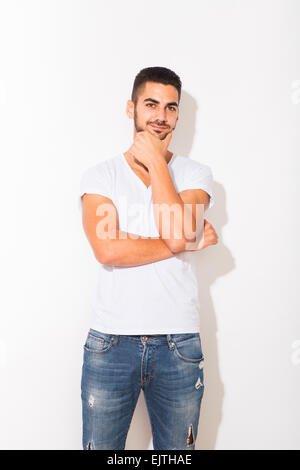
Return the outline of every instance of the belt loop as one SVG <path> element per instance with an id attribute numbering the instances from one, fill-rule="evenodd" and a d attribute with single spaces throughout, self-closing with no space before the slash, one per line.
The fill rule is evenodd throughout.
<path id="1" fill-rule="evenodd" d="M 112 342 L 113 344 L 117 344 L 119 340 L 119 335 L 118 335 L 112 334 L 114 335 L 111 335 Z"/>
<path id="2" fill-rule="evenodd" d="M 172 349 L 170 350 L 174 349 L 174 342 L 172 338 L 172 335 L 171 334 L 167 334 L 167 338 L 169 347 L 169 349 Z"/>

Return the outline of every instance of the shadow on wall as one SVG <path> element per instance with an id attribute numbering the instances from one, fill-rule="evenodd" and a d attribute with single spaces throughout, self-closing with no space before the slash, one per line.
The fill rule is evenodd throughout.
<path id="1" fill-rule="evenodd" d="M 204 449 L 211 450 L 215 448 L 218 431 L 222 418 L 222 408 L 224 396 L 224 386 L 222 382 L 219 367 L 218 340 L 218 333 L 217 320 L 210 290 L 212 285 L 218 278 L 227 274 L 235 268 L 235 262 L 230 252 L 222 242 L 222 228 L 227 222 L 227 216 L 225 208 L 225 193 L 223 188 L 219 183 L 214 183 L 213 190 L 215 198 L 215 206 L 205 213 L 205 217 L 214 227 L 219 237 L 219 241 L 217 245 L 210 246 L 202 252 L 194 254 L 200 259 L 197 264 L 198 270 L 199 296 L 201 309 L 200 314 L 200 335 L 205 359 L 204 364 L 204 381 L 205 385 L 204 394 L 201 407 L 198 434 L 196 442 L 196 449 L 200 450 Z"/>
<path id="2" fill-rule="evenodd" d="M 226 275 L 235 268 L 234 260 L 228 249 L 222 243 L 222 228 L 227 222 L 227 217 L 225 201 L 225 191 L 219 183 L 214 182 L 213 189 L 215 200 L 215 205 L 205 212 L 205 217 L 214 227 L 219 237 L 218 245 L 211 246 L 195 254 L 198 258 L 198 270 L 199 298 L 201 307 L 200 318 L 201 331 L 200 332 L 202 347 L 205 359 L 204 374 L 205 388 L 201 407 L 199 424 L 195 450 L 214 450 L 222 417 L 222 408 L 224 396 L 224 389 L 219 368 L 217 336 L 217 320 L 210 291 L 211 287 L 218 277 Z M 178 154 L 188 156 L 192 148 L 195 131 L 197 104 L 192 96 L 183 91 L 181 99 L 178 123 L 169 148 Z M 134 450 L 153 449 L 151 427 L 143 392 L 140 394 L 126 441 L 126 450 Z M 202 163 L 206 163 L 205 158 Z"/>

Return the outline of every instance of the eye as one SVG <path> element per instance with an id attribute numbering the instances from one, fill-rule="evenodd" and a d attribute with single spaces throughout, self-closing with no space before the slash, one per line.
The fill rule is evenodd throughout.
<path id="1" fill-rule="evenodd" d="M 171 106 L 172 107 L 169 107 L 170 110 L 175 111 L 176 111 L 176 108 Z"/>
<path id="2" fill-rule="evenodd" d="M 154 103 L 147 103 L 146 106 L 154 106 Z"/>

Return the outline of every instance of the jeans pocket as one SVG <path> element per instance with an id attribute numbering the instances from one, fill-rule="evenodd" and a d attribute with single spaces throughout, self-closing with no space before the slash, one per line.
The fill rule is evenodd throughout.
<path id="1" fill-rule="evenodd" d="M 84 346 L 85 351 L 87 351 L 93 353 L 102 353 L 106 352 L 111 348 L 112 344 L 112 339 L 111 335 L 94 330 L 90 329 L 87 336 Z"/>
<path id="2" fill-rule="evenodd" d="M 197 363 L 204 361 L 204 358 L 201 344 L 200 333 L 194 333 L 196 334 L 178 335 L 173 335 L 172 340 L 174 344 L 174 351 L 177 357 L 181 360 L 186 362 Z"/>

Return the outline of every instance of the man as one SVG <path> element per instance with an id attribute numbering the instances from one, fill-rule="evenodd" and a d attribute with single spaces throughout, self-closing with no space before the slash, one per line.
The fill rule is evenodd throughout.
<path id="1" fill-rule="evenodd" d="M 218 238 L 213 226 L 203 219 L 204 210 L 213 205 L 212 192 L 212 173 L 208 166 L 168 151 L 168 145 L 178 120 L 181 89 L 181 79 L 172 71 L 163 67 L 150 67 L 140 71 L 134 82 L 131 98 L 127 103 L 127 116 L 134 120 L 134 141 L 128 150 L 87 169 L 81 179 L 80 198 L 82 202 L 82 218 L 84 230 L 99 265 L 99 276 L 96 294 L 93 302 L 94 318 L 85 343 L 81 387 L 83 426 L 83 449 L 124 449 L 128 431 L 141 388 L 144 393 L 152 429 L 154 449 L 172 450 L 179 449 L 194 450 L 204 386 L 203 367 L 204 360 L 199 331 L 199 310 L 195 252 L 217 243 Z"/>

